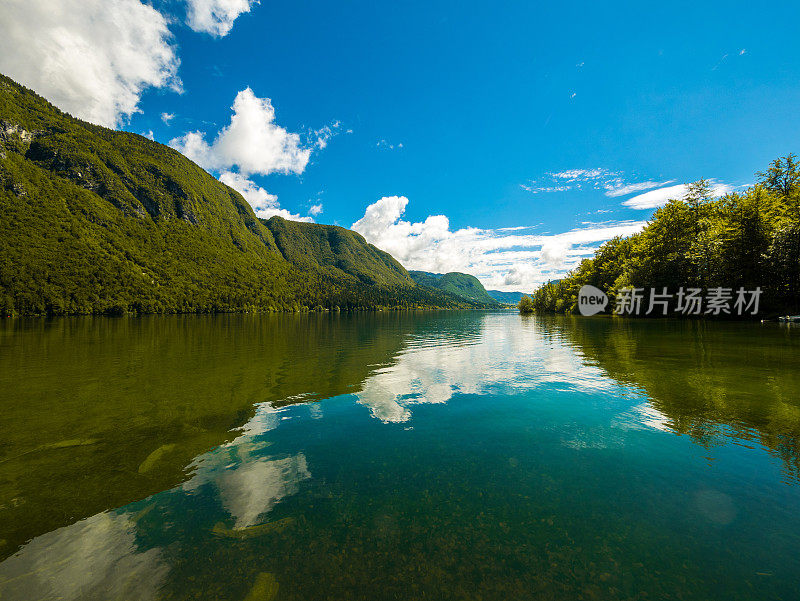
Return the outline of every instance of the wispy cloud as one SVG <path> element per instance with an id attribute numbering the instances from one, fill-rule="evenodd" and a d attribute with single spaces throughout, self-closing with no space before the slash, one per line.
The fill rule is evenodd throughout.
<path id="1" fill-rule="evenodd" d="M 725 53 L 716 64 L 712 67 L 712 71 L 716 71 L 723 63 L 727 61 L 731 54 L 729 53 Z M 742 56 L 747 53 L 746 49 L 742 48 L 736 52 L 736 56 Z"/>
<path id="2" fill-rule="evenodd" d="M 315 130 L 310 130 L 309 134 L 310 142 L 319 149 L 323 149 L 326 148 L 330 140 L 341 132 L 342 126 L 340 121 L 337 120 L 327 125 Z M 347 133 L 351 133 L 353 130 L 347 130 Z"/>
<path id="3" fill-rule="evenodd" d="M 536 186 L 534 181 L 528 184 L 520 184 L 520 188 L 533 194 L 554 192 L 558 192 L 567 191 L 573 188 L 567 185 L 559 186 Z"/>
<path id="4" fill-rule="evenodd" d="M 592 168 L 579 168 L 547 173 L 538 180 L 532 180 L 524 184 L 519 184 L 522 189 L 535 194 L 541 193 L 562 192 L 574 190 L 593 190 L 602 191 L 606 197 L 619 197 L 667 185 L 676 181 L 672 180 L 657 181 L 653 180 L 639 181 L 629 181 L 624 172 L 620 171 L 614 171 L 600 167 Z"/>
<path id="5" fill-rule="evenodd" d="M 533 291 L 538 285 L 548 280 L 561 277 L 583 259 L 592 255 L 600 243 L 618 235 L 629 235 L 643 228 L 645 221 L 619 221 L 585 222 L 578 227 L 562 233 L 521 233 L 532 228 L 526 226 L 492 229 L 468 227 L 451 231 L 448 217 L 444 215 L 431 215 L 421 222 L 409 222 L 402 218 L 409 200 L 405 197 L 392 196 L 383 198 L 368 206 L 363 217 L 353 224 L 352 229 L 362 234 L 370 242 L 394 255 L 406 268 L 437 272 L 459 271 L 474 274 L 489 289 Z"/>
<path id="6" fill-rule="evenodd" d="M 682 199 L 686 193 L 687 189 L 687 184 L 682 184 L 662 188 L 638 195 L 624 201 L 622 204 L 633 209 L 652 209 L 666 205 L 671 200 Z M 714 197 L 720 197 L 733 191 L 734 187 L 729 184 L 713 181 L 711 190 Z"/>
<path id="7" fill-rule="evenodd" d="M 169 125 L 172 120 L 175 116 L 173 113 L 163 112 L 161 114 L 161 120 L 167 125 Z"/>
<path id="8" fill-rule="evenodd" d="M 382 139 L 377 142 L 376 146 L 379 148 L 384 148 L 389 150 L 400 149 L 404 147 L 403 143 L 392 143 L 388 142 L 384 139 Z"/>
<path id="9" fill-rule="evenodd" d="M 666 185 L 674 182 L 676 180 L 667 180 L 662 182 L 648 181 L 633 183 L 622 184 L 618 186 L 607 187 L 606 190 L 605 195 L 609 197 L 615 197 L 622 196 Z"/>

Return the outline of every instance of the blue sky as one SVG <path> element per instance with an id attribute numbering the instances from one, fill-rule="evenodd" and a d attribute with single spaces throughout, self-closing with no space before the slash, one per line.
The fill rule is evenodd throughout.
<path id="1" fill-rule="evenodd" d="M 527 290 L 566 271 L 610 234 L 634 232 L 668 196 L 680 195 L 678 185 L 703 177 L 715 180 L 719 194 L 753 182 L 755 173 L 775 157 L 794 151 L 800 130 L 800 38 L 796 35 L 800 4 L 786 4 L 768 14 L 751 2 L 672 2 L 653 7 L 639 2 L 399 2 L 249 2 L 245 0 L 165 0 L 139 10 L 140 0 L 65 0 L 57 3 L 72 11 L 71 33 L 85 45 L 63 43 L 49 50 L 47 67 L 0 45 L 0 69 L 76 113 L 99 107 L 85 118 L 144 134 L 178 148 L 240 191 L 264 214 L 278 213 L 355 228 L 411 268 L 470 271 L 494 288 Z M 13 34 L 46 35 L 52 2 L 11 0 L 17 11 L 5 26 Z M 71 49 L 70 58 L 86 51 L 100 67 L 67 78 L 68 59 L 52 64 L 52 55 Z M 110 85 L 108 94 L 76 89 L 95 76 L 103 90 L 104 59 L 121 92 Z M 119 27 L 121 13 L 136 23 L 106 40 L 91 29 L 107 21 Z M 239 97 L 239 126 L 231 126 L 232 104 Z M 129 36 L 131 57 L 123 50 Z M 249 134 L 262 126 L 263 136 Z"/>

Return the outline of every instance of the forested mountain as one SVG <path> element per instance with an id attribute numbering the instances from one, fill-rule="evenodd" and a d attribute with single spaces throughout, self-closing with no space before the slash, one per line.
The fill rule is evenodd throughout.
<path id="1" fill-rule="evenodd" d="M 505 292 L 497 290 L 487 290 L 487 294 L 498 302 L 510 305 L 516 305 L 525 293 L 519 292 Z"/>
<path id="2" fill-rule="evenodd" d="M 442 274 L 420 271 L 409 271 L 411 278 L 419 285 L 453 294 L 465 299 L 489 305 L 496 305 L 500 303 L 491 297 L 477 278 L 471 275 L 457 272 Z"/>
<path id="3" fill-rule="evenodd" d="M 360 282 L 371 285 L 404 286 L 415 285 L 408 272 L 389 254 L 367 243 L 361 235 L 355 232 L 341 227 L 290 221 L 276 216 L 266 220 L 261 220 L 273 236 L 276 244 L 285 259 L 298 267 L 305 269 L 315 269 L 334 277 L 356 278 Z"/>
<path id="4" fill-rule="evenodd" d="M 702 180 L 689 185 L 685 197 L 671 201 L 656 211 L 644 230 L 627 238 L 617 237 L 603 244 L 591 259 L 586 259 L 564 279 L 544 285 L 533 294 L 533 303 L 536 311 L 576 312 L 578 290 L 585 284 L 590 284 L 608 293 L 612 300 L 605 312 L 614 310 L 614 300 L 622 289 L 635 287 L 675 293 L 681 288 L 716 289 L 761 289 L 759 312 L 763 316 L 800 312 L 800 165 L 793 154 L 772 162 L 766 171 L 757 173 L 758 183 L 743 192 L 735 192 L 718 199 L 712 199 L 709 182 Z"/>
<path id="5" fill-rule="evenodd" d="M 35 314 L 141 313 L 289 310 L 309 308 L 474 307 L 477 303 L 415 285 L 404 268 L 389 255 L 366 243 L 360 235 L 337 227 L 294 223 L 275 218 L 262 223 L 243 197 L 173 149 L 133 133 L 111 130 L 70 117 L 31 91 L 0 74 L 0 315 Z"/>

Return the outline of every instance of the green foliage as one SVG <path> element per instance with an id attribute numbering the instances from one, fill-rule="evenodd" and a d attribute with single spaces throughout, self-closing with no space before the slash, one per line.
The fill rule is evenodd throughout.
<path id="1" fill-rule="evenodd" d="M 129 132 L 114 131 L 81 121 L 62 112 L 37 95 L 0 74 L 0 315 L 50 314 L 201 313 L 213 312 L 305 311 L 310 308 L 347 310 L 428 307 L 467 308 L 476 303 L 444 292 L 416 286 L 404 268 L 389 255 L 368 244 L 361 236 L 338 227 L 295 223 L 279 219 L 259 221 L 244 198 L 173 149 Z"/>
<path id="2" fill-rule="evenodd" d="M 760 182 L 742 193 L 732 193 L 718 199 L 712 199 L 708 182 L 701 180 L 690 185 L 684 198 L 671 201 L 656 211 L 644 230 L 628 238 L 615 238 L 602 245 L 593 258 L 585 260 L 562 280 L 543 285 L 532 295 L 535 311 L 577 313 L 577 293 L 581 286 L 590 284 L 607 292 L 611 299 L 607 312 L 612 310 L 617 292 L 623 287 L 666 288 L 674 292 L 681 286 L 707 288 L 720 286 L 729 288 L 762 289 L 761 313 L 796 313 L 800 308 L 800 168 L 793 154 L 772 162 L 766 173 L 759 173 Z"/>
<path id="3" fill-rule="evenodd" d="M 528 295 L 523 295 L 520 300 L 517 306 L 520 313 L 525 314 L 534 313 L 534 306 L 533 301 Z"/>
<path id="4" fill-rule="evenodd" d="M 477 278 L 471 275 L 457 272 L 452 272 L 441 274 L 419 271 L 410 271 L 409 275 L 418 285 L 446 292 L 471 301 L 484 304 L 488 306 L 495 306 L 499 305 L 498 301 L 491 297 Z"/>

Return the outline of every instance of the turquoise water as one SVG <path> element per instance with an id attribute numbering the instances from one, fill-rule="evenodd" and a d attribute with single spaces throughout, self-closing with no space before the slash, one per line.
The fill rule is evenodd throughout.
<path id="1" fill-rule="evenodd" d="M 356 315 L 169 317 L 5 322 L 0 329 L 3 453 L 0 457 L 0 599 L 698 599 L 800 599 L 800 452 L 800 331 L 765 325 L 523 317 L 509 312 Z"/>

